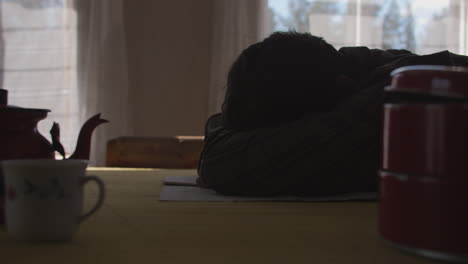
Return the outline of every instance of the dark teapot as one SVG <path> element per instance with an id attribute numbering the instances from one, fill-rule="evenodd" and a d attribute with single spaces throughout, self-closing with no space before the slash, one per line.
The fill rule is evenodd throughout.
<path id="1" fill-rule="evenodd" d="M 8 105 L 8 91 L 0 88 L 0 160 L 19 159 L 55 159 L 55 151 L 59 152 L 65 159 L 65 152 L 60 140 L 60 129 L 58 124 L 54 123 L 50 132 L 52 140 L 51 143 L 43 136 L 38 132 L 37 123 L 41 120 L 45 119 L 50 110 L 44 109 L 38 109 L 24 108 Z M 108 121 L 100 118 L 100 114 L 97 114 L 86 121 L 81 128 L 74 153 L 68 159 L 89 159 L 92 134 L 95 128 L 99 125 Z M 4 194 L 3 177 L 0 169 L 0 225 L 3 221 L 3 204 Z"/>

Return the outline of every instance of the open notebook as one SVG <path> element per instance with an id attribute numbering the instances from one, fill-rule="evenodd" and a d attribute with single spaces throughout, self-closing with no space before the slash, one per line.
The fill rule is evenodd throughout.
<path id="1" fill-rule="evenodd" d="M 285 196 L 265 197 L 255 197 L 233 196 L 229 196 L 221 195 L 210 189 L 201 188 L 196 185 L 196 180 L 197 176 L 167 176 L 164 181 L 164 184 L 160 193 L 160 201 L 199 201 L 222 202 L 226 202 L 261 201 L 289 201 L 312 202 L 335 201 L 371 201 L 376 199 L 377 195 L 375 192 L 371 193 L 352 193 L 332 196 L 312 197 Z"/>

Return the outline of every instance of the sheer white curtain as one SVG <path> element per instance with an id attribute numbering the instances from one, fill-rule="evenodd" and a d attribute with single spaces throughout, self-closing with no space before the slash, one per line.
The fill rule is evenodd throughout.
<path id="1" fill-rule="evenodd" d="M 127 68 L 122 8 L 122 0 L 1 0 L 0 5 L 1 25 L 0 52 L 2 86 L 9 91 L 9 104 L 25 107 L 50 109 L 51 111 L 47 119 L 39 123 L 39 130 L 46 138 L 50 138 L 49 131 L 53 121 L 60 123 L 61 129 L 61 138 L 68 155 L 73 152 L 80 127 L 87 118 L 98 112 L 102 113 L 102 117 L 111 121 L 111 123 L 101 126 L 95 131 L 91 159 L 93 165 L 103 165 L 106 140 L 119 135 L 131 135 L 129 120 Z"/>
<path id="2" fill-rule="evenodd" d="M 211 69 L 210 90 L 209 94 L 210 98 L 209 115 L 220 111 L 225 91 L 226 79 L 228 71 L 231 65 L 240 52 L 248 46 L 260 40 L 266 35 L 268 26 L 267 8 L 268 0 L 217 0 L 213 2 L 213 24 L 212 55 Z"/>
<path id="3" fill-rule="evenodd" d="M 82 123 L 89 117 L 97 113 L 101 113 L 101 117 L 111 122 L 103 125 L 95 131 L 92 146 L 92 165 L 104 165 L 105 159 L 106 142 L 110 139 L 122 135 L 131 135 L 130 112 L 130 103 L 125 36 L 123 18 L 123 0 L 76 0 L 76 8 L 78 15 L 78 42 L 77 49 L 78 53 L 77 64 L 78 81 L 77 82 L 79 94 L 78 101 L 80 105 L 80 119 Z"/>

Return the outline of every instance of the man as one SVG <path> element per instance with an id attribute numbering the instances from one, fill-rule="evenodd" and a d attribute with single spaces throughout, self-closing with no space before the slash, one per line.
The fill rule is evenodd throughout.
<path id="1" fill-rule="evenodd" d="M 379 167 L 382 118 L 383 88 L 390 83 L 390 72 L 398 67 L 423 64 L 446 65 L 467 65 L 467 58 L 446 51 L 421 57 L 406 50 L 380 50 L 363 47 L 352 47 L 342 48 L 338 51 L 323 39 L 307 33 L 287 32 L 277 32 L 243 51 L 233 65 L 228 76 L 226 93 L 222 113 L 210 117 L 206 125 L 204 148 L 200 158 L 198 185 L 211 188 L 222 194 L 266 196 L 284 194 L 312 196 L 377 190 L 377 172 Z"/>

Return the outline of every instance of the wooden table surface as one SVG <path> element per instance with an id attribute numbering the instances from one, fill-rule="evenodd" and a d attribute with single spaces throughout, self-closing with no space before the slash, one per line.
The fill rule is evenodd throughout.
<path id="1" fill-rule="evenodd" d="M 162 181 L 165 175 L 194 175 L 194 170 L 90 169 L 87 173 L 100 176 L 106 182 L 107 196 L 103 208 L 83 223 L 71 242 L 53 243 L 29 243 L 19 242 L 8 236 L 4 227 L 0 227 L 0 263 L 5 264 L 26 263 L 30 264 L 79 263 L 206 263 L 283 263 L 370 263 L 374 264 L 437 263 L 431 260 L 403 253 L 387 245 L 378 235 L 376 224 L 377 202 L 341 202 L 319 203 L 282 202 L 158 202 Z M 90 206 L 96 198 L 97 188 L 89 185 L 86 190 L 85 205 Z"/>

